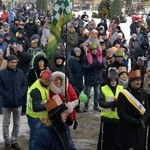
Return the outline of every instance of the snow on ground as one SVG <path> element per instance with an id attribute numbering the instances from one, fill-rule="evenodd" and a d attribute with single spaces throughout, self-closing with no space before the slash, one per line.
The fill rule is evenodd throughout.
<path id="1" fill-rule="evenodd" d="M 27 117 L 26 116 L 22 116 L 21 119 L 20 133 L 20 135 L 22 135 L 26 137 L 28 137 L 29 133 L 29 128 L 27 122 Z M 1 134 L 0 138 L 0 142 L 3 142 L 2 129 L 2 115 L 0 115 L 0 136 Z M 12 120 L 12 116 L 11 118 L 10 129 L 9 127 L 10 130 L 10 134 L 12 130 L 12 124 L 13 126 Z"/>
<path id="2" fill-rule="evenodd" d="M 122 27 L 121 28 L 125 35 L 125 37 L 127 41 L 128 42 L 129 42 L 130 36 L 130 27 L 129 29 L 132 19 L 131 21 L 131 17 L 127 17 L 127 23 L 122 23 L 118 25 Z M 92 15 L 93 11 L 87 11 L 86 12 L 89 17 L 89 21 L 90 20 L 92 19 Z M 86 11 L 79 11 L 78 12 L 74 12 L 72 13 L 76 15 L 76 16 L 80 15 L 80 17 L 83 13 L 84 12 Z M 97 25 L 100 21 L 100 18 L 94 18 L 94 19 Z M 108 21 L 108 25 L 109 27 L 109 22 L 110 22 L 108 19 L 107 23 Z M 94 12 L 98 13 L 95 11 L 94 11 Z"/>
<path id="3" fill-rule="evenodd" d="M 28 138 L 29 132 L 29 128 L 27 123 L 27 119 L 26 116 L 22 116 L 21 119 L 20 135 L 27 136 Z M 129 27 L 131 23 L 131 17 L 127 17 L 127 23 L 121 23 L 120 25 L 122 29 L 125 34 L 125 36 L 128 42 L 130 38 L 130 31 Z M 0 115 L 0 136 L 1 134 L 0 138 L 0 142 L 3 142 L 2 129 L 2 115 Z M 91 16 L 92 12 L 90 11 L 86 11 L 89 16 L 89 19 L 91 19 Z M 84 11 L 79 11 L 81 12 L 75 12 L 76 15 L 80 14 L 81 15 L 82 15 Z M 97 25 L 100 21 L 100 19 L 94 19 Z M 10 130 L 11 131 L 12 129 L 12 121 L 11 119 Z"/>

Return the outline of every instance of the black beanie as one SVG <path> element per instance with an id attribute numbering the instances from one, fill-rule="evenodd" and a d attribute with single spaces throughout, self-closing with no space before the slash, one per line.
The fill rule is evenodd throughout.
<path id="1" fill-rule="evenodd" d="M 7 59 L 7 63 L 8 63 L 13 60 L 17 60 L 18 62 L 18 58 L 14 55 L 12 54 L 8 56 Z"/>

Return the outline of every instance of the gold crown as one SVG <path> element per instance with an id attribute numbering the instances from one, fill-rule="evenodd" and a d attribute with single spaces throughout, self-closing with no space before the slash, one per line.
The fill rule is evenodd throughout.
<path id="1" fill-rule="evenodd" d="M 50 111 L 56 108 L 62 104 L 63 103 L 59 96 L 60 95 L 55 95 L 50 99 L 48 99 L 45 105 L 46 106 L 46 110 L 49 111 Z"/>
<path id="2" fill-rule="evenodd" d="M 141 77 L 141 73 L 140 70 L 131 70 L 128 74 L 129 78 L 136 78 Z"/>

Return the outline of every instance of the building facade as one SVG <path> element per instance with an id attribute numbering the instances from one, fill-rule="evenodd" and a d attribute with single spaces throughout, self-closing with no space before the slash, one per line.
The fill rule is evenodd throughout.
<path id="1" fill-rule="evenodd" d="M 102 0 L 73 0 L 73 9 L 82 10 L 93 10 L 93 11 L 97 10 L 99 5 L 101 1 Z"/>

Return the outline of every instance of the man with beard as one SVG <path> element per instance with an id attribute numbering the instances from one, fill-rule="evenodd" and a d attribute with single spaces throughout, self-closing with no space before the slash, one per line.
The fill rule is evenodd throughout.
<path id="1" fill-rule="evenodd" d="M 147 123 L 149 119 L 149 110 L 148 97 L 146 92 L 141 88 L 140 88 L 142 80 L 140 70 L 131 70 L 128 75 L 129 75 L 129 84 L 127 89 L 125 91 L 125 89 L 120 93 L 118 97 L 117 108 L 118 115 L 120 119 L 119 127 L 118 128 L 117 139 L 116 143 L 120 146 L 120 150 L 128 150 L 131 148 L 135 150 L 145 150 L 146 138 L 146 129 Z"/>

